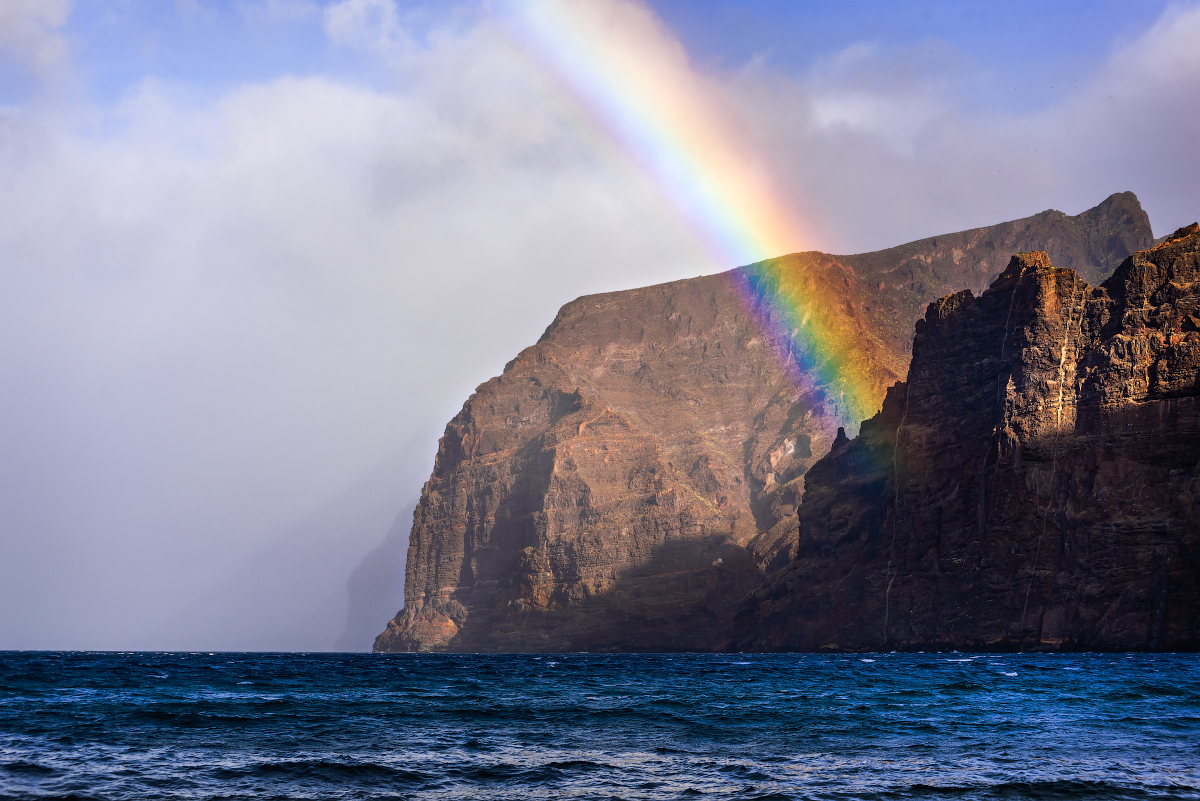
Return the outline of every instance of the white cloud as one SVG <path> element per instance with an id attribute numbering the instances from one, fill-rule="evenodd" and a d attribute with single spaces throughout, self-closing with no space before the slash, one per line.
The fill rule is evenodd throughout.
<path id="1" fill-rule="evenodd" d="M 61 68 L 66 57 L 66 47 L 59 30 L 65 23 L 71 8 L 71 0 L 5 0 L 0 6 L 0 54 L 14 60 L 37 75 L 44 77 Z"/>
<path id="2" fill-rule="evenodd" d="M 89 134 L 35 109 L 12 113 L 0 141 L 0 284 L 0 528 L 0 605 L 22 612 L 4 618 L 1 641 L 19 647 L 155 647 L 178 615 L 232 570 L 303 523 L 329 499 L 359 485 L 377 465 L 402 461 L 378 506 L 405 503 L 425 479 L 441 429 L 473 388 L 539 335 L 561 304 L 585 292 L 619 289 L 692 274 L 700 255 L 645 184 L 594 139 L 529 63 L 484 26 L 467 39 L 443 38 L 408 62 L 416 91 L 384 92 L 321 78 L 288 78 L 238 88 L 201 107 L 168 83 L 146 81 Z M 295 597 L 220 623 L 239 644 L 278 625 L 280 610 L 300 609 L 316 591 L 309 582 L 275 578 L 281 591 Z M 348 517 L 325 534 L 343 540 L 350 565 L 332 564 L 327 548 L 305 545 L 337 584 L 387 529 L 363 531 Z M 291 647 L 331 645 L 334 637 L 315 626 Z M 294 575 L 312 575 L 311 558 Z M 170 643 L 184 648 L 187 629 Z"/>
<path id="3" fill-rule="evenodd" d="M 386 59 L 394 58 L 411 43 L 400 23 L 396 5 L 393 0 L 341 0 L 326 7 L 323 17 L 324 29 L 332 41 L 338 44 L 364 50 Z"/>
<path id="4" fill-rule="evenodd" d="M 729 77 L 714 76 L 777 172 L 826 238 L 821 247 L 838 252 L 870 250 L 925 236 L 1025 216 L 1051 207 L 1077 214 L 1115 191 L 1136 191 L 1160 235 L 1200 215 L 1194 187 L 1200 183 L 1200 163 L 1194 157 L 1200 136 L 1200 51 L 1193 45 L 1200 34 L 1200 6 L 1174 6 L 1148 31 L 1114 52 L 1106 65 L 1061 102 L 1037 112 L 1005 112 L 972 96 L 981 83 L 966 59 L 929 45 L 905 52 L 889 52 L 871 44 L 857 44 L 797 81 L 757 68 Z"/>
<path id="5" fill-rule="evenodd" d="M 300 22 L 314 18 L 322 12 L 320 6 L 312 0 L 239 0 L 237 6 L 247 21 L 269 24 L 282 24 Z"/>

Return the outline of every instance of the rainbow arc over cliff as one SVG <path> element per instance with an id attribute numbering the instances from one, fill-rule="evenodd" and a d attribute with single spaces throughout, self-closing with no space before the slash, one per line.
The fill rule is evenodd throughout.
<path id="1" fill-rule="evenodd" d="M 788 266 L 794 262 L 776 257 L 802 250 L 811 239 L 802 221 L 775 186 L 763 161 L 720 111 L 720 99 L 689 66 L 686 52 L 648 9 L 630 0 L 511 0 L 512 17 L 526 49 L 558 78 L 594 121 L 653 182 L 717 264 L 729 268 L 745 264 L 735 279 L 750 309 L 792 345 L 783 360 L 798 382 L 823 387 L 835 401 L 832 409 L 846 424 L 854 425 L 877 410 L 879 389 L 856 371 L 850 341 L 829 313 L 830 296 L 819 282 L 801 280 Z"/>

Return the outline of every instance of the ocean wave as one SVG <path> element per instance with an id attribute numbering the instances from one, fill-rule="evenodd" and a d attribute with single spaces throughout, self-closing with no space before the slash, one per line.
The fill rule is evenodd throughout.
<path id="1" fill-rule="evenodd" d="M 0 655 L 4 692 L 0 702 L 0 798 L 192 799 L 197 798 L 631 799 L 1068 798 L 1199 798 L 1200 662 L 1193 656 L 1120 657 L 1011 655 L 964 663 L 943 655 L 757 655 L 740 660 L 726 655 L 399 655 Z"/>

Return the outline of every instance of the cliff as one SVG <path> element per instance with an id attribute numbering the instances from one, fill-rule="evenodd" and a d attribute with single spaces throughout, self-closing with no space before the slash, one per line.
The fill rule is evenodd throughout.
<path id="1" fill-rule="evenodd" d="M 1132 250 L 1152 244 L 1149 223 L 1133 195 L 1126 192 L 1075 218 L 1051 211 L 1024 220 L 933 238 L 881 252 L 847 257 L 808 252 L 720 275 L 580 299 L 564 306 L 541 339 L 507 365 L 502 375 L 481 385 L 448 426 L 414 517 L 407 558 L 404 608 L 376 640 L 375 650 L 538 651 L 577 650 L 712 650 L 728 647 L 739 606 L 766 574 L 792 565 L 798 543 L 797 513 L 809 469 L 835 444 L 840 400 L 828 383 L 826 365 L 811 367 L 797 380 L 795 342 L 772 318 L 769 299 L 756 298 L 753 284 L 765 265 L 799 297 L 821 298 L 800 309 L 804 321 L 842 342 L 843 370 L 854 370 L 877 409 L 888 387 L 905 375 L 912 325 L 924 303 L 949 291 L 986 286 L 1015 252 L 1041 247 L 1093 274 L 1105 274 Z M 750 637 L 754 625 L 743 622 L 741 637 Z"/>
<path id="2" fill-rule="evenodd" d="M 863 424 L 858 438 L 841 441 L 808 472 L 795 559 L 752 596 L 738 617 L 733 647 L 760 650 L 1018 649 L 1031 650 L 1197 649 L 1200 642 L 1200 230 L 1196 224 L 1127 259 L 1101 287 L 1092 287 L 1073 270 L 1054 267 L 1045 253 L 1021 253 L 982 296 L 963 291 L 932 303 L 917 328 L 908 380 L 891 388 L 879 414 Z"/>

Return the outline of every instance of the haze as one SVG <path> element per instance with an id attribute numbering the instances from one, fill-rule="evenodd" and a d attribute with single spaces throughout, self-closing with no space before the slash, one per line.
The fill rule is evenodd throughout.
<path id="1" fill-rule="evenodd" d="M 714 262 L 660 192 L 512 31 L 509 3 L 273 0 L 210 2 L 14 0 L 0 10 L 0 648 L 272 650 L 364 649 L 400 604 L 406 527 L 445 426 L 473 389 L 539 336 L 560 305 L 582 294 L 646 285 L 735 267 Z M 860 252 L 1057 208 L 1075 215 L 1116 191 L 1136 191 L 1160 236 L 1200 217 L 1200 3 L 1159 3 L 826 3 L 586 0 L 626 7 L 639 47 L 684 47 L 695 79 L 705 83 L 805 218 L 813 250 Z"/>

